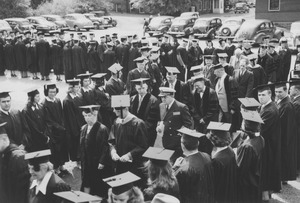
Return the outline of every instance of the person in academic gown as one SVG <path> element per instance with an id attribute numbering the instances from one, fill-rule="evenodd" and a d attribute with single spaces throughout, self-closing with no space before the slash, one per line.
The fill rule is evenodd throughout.
<path id="1" fill-rule="evenodd" d="M 82 113 L 84 117 L 87 124 L 81 127 L 80 142 L 81 168 L 81 177 L 82 181 L 81 190 L 92 195 L 96 195 L 101 197 L 107 199 L 108 189 L 108 185 L 101 180 L 113 175 L 111 165 L 111 159 L 109 155 L 109 147 L 108 140 L 109 132 L 108 128 L 101 123 L 97 121 L 99 106 L 91 105 L 93 106 L 82 106 L 83 111 Z"/>
<path id="2" fill-rule="evenodd" d="M 69 89 L 68 93 L 63 101 L 64 122 L 66 130 L 68 147 L 68 151 L 70 159 L 70 160 L 74 161 L 78 161 L 79 159 L 78 149 L 80 140 L 80 130 L 84 123 L 84 120 L 80 111 L 79 106 L 82 106 L 82 98 L 79 92 L 80 88 L 79 84 L 80 80 L 78 79 L 75 79 L 71 80 L 67 80 L 68 86 L 69 84 Z"/>
<path id="3" fill-rule="evenodd" d="M 208 46 L 204 48 L 203 54 L 206 55 L 211 55 L 209 56 L 213 55 L 215 48 L 214 49 L 213 44 L 211 40 L 207 40 L 206 45 Z"/>
<path id="4" fill-rule="evenodd" d="M 27 77 L 27 73 L 26 58 L 26 47 L 24 43 L 22 41 L 22 35 L 20 35 L 17 37 L 17 41 L 15 45 L 14 46 L 14 51 L 16 60 L 17 70 L 19 70 L 21 73 L 22 78 Z"/>
<path id="5" fill-rule="evenodd" d="M 175 67 L 164 67 L 167 69 L 167 73 L 166 77 L 167 81 L 164 85 L 164 87 L 168 87 L 175 90 L 176 91 L 175 95 L 175 99 L 180 102 L 184 101 L 183 99 L 183 95 L 184 85 L 185 83 L 178 78 L 178 74 L 181 72 Z"/>
<path id="6" fill-rule="evenodd" d="M 134 60 L 139 57 L 141 56 L 141 54 L 138 47 L 138 41 L 134 40 L 133 42 L 132 40 L 132 45 L 130 49 L 129 48 L 128 61 L 128 71 L 130 71 L 136 68 L 136 62 Z"/>
<path id="7" fill-rule="evenodd" d="M 168 64 L 172 67 L 177 67 L 178 63 L 177 56 L 177 49 L 179 45 L 178 40 L 174 35 L 173 40 L 173 42 L 171 44 L 170 51 L 169 49 L 168 55 L 168 59 L 170 64 Z"/>
<path id="8" fill-rule="evenodd" d="M 219 41 L 219 47 L 215 48 L 213 54 L 211 54 L 215 57 L 213 58 L 214 60 L 213 64 L 214 62 L 214 64 L 218 64 L 219 60 L 219 56 L 217 55 L 224 53 L 226 53 L 227 56 L 226 49 L 226 42 L 224 38 L 220 38 Z M 226 57 L 226 61 L 227 63 L 227 59 Z"/>
<path id="9" fill-rule="evenodd" d="M 236 48 L 234 44 L 232 44 L 232 42 L 233 38 L 227 38 L 226 40 L 227 44 L 225 48 L 226 52 L 228 56 L 227 61 L 227 63 L 229 63 L 231 58 L 234 54 Z"/>
<path id="10" fill-rule="evenodd" d="M 11 71 L 11 76 L 16 78 L 15 71 L 17 67 L 16 66 L 16 60 L 14 52 L 14 48 L 12 44 L 12 40 L 11 38 L 7 38 L 6 40 L 6 44 L 5 44 L 3 49 L 4 53 L 4 57 L 5 67 L 6 69 Z"/>
<path id="11" fill-rule="evenodd" d="M 163 67 L 168 66 L 170 66 L 170 61 L 168 55 L 170 54 L 168 54 L 171 49 L 171 44 L 169 42 L 169 37 L 168 35 L 164 35 L 162 44 L 161 44 L 160 48 L 161 54 L 160 59 Z M 162 75 L 165 77 L 165 74 Z"/>
<path id="12" fill-rule="evenodd" d="M 72 48 L 72 63 L 73 67 L 72 68 L 74 72 L 74 76 L 75 76 L 84 72 L 85 72 L 86 68 L 86 66 L 84 58 L 84 53 L 82 47 L 79 46 L 79 40 L 75 39 L 74 42 L 74 46 Z"/>
<path id="13" fill-rule="evenodd" d="M 51 56 L 50 55 L 52 66 L 52 67 L 54 70 L 54 74 L 56 75 L 56 79 L 57 81 L 61 81 L 60 75 L 64 74 L 63 73 L 63 63 L 62 65 L 63 59 L 63 55 L 62 50 L 63 48 L 58 45 L 56 39 L 53 39 L 52 42 L 52 44 L 50 48 L 50 52 Z"/>
<path id="14" fill-rule="evenodd" d="M 156 132 L 157 122 L 159 119 L 159 102 L 157 98 L 151 94 L 149 93 L 148 84 L 145 82 L 149 79 L 145 79 L 141 78 L 141 79 L 134 80 L 135 86 L 136 89 L 138 93 L 135 95 L 131 97 L 131 99 L 130 112 L 145 122 L 147 128 L 148 134 L 148 144 L 149 146 L 153 146 L 156 138 Z"/>
<path id="15" fill-rule="evenodd" d="M 288 94 L 288 90 L 285 82 L 281 83 L 275 84 L 275 91 L 277 107 L 279 111 L 281 130 L 281 179 L 284 185 L 287 181 L 296 180 L 297 176 L 297 156 L 295 152 L 297 151 L 297 141 L 296 120 L 294 107 Z"/>
<path id="16" fill-rule="evenodd" d="M 82 99 L 82 105 L 91 105 L 95 103 L 94 94 L 93 96 L 91 85 L 91 80 L 90 75 L 91 77 L 92 73 L 87 72 L 82 74 L 77 75 L 77 79 L 78 78 L 80 79 L 80 83 L 81 87 L 80 92 Z"/>
<path id="17" fill-rule="evenodd" d="M 116 62 L 116 58 L 115 53 L 112 49 L 113 49 L 113 44 L 114 43 L 110 42 L 108 43 L 107 44 L 107 49 L 104 51 L 103 56 L 103 73 L 107 73 L 106 75 L 106 79 L 107 81 L 110 77 L 110 71 L 107 69 L 110 67 Z"/>
<path id="18" fill-rule="evenodd" d="M 48 85 L 44 85 L 44 92 L 45 98 L 42 104 L 44 112 L 45 117 L 45 121 L 50 133 L 49 135 L 50 139 L 49 143 L 51 151 L 51 155 L 50 160 L 54 164 L 54 168 L 58 173 L 64 164 L 68 159 L 68 153 L 66 149 L 67 144 L 66 135 L 66 130 L 64 126 L 64 118 L 62 106 L 60 99 L 56 97 L 58 90 L 59 91 L 55 84 L 50 84 Z"/>
<path id="19" fill-rule="evenodd" d="M 238 202 L 244 203 L 255 202 L 260 202 L 261 200 L 260 180 L 261 176 L 261 169 L 262 153 L 264 146 L 264 140 L 262 136 L 260 136 L 259 131 L 260 124 L 262 121 L 257 111 L 253 111 L 251 112 L 247 111 L 243 111 L 242 113 L 244 120 L 242 127 L 242 131 L 239 132 L 241 137 L 245 140 L 237 147 L 237 154 L 238 176 L 238 185 L 239 191 L 238 198 Z M 257 115 L 257 117 L 251 117 L 251 115 Z"/>
<path id="20" fill-rule="evenodd" d="M 36 41 L 33 39 L 31 39 L 30 44 L 26 51 L 26 64 L 27 68 L 33 75 L 32 79 L 37 80 L 35 79 L 40 79 L 37 76 L 38 71 L 39 73 L 38 62 L 37 56 Z"/>
<path id="21" fill-rule="evenodd" d="M 66 82 L 69 79 L 73 79 L 75 76 L 73 69 L 72 63 L 73 65 L 72 58 L 72 48 L 70 44 L 72 42 L 68 41 L 67 41 L 63 48 L 63 66 L 65 78 Z"/>
<path id="22" fill-rule="evenodd" d="M 5 41 L 1 36 L 0 38 L 0 75 L 3 76 L 5 71 L 4 56 L 4 49 Z"/>
<path id="23" fill-rule="evenodd" d="M 118 174 L 129 171 L 141 177 L 144 177 L 141 167 L 143 166 L 143 162 L 142 155 L 148 147 L 148 143 L 147 139 L 148 135 L 147 128 L 145 122 L 140 119 L 129 112 L 128 108 L 130 104 L 130 100 L 129 95 L 124 95 L 120 98 L 112 97 L 112 105 L 117 116 L 111 128 L 109 139 L 110 146 L 110 152 L 112 159 L 116 165 L 116 174 Z"/>
<path id="24" fill-rule="evenodd" d="M 266 75 L 266 77 L 264 81 L 267 83 L 271 82 L 272 83 L 276 82 L 276 70 L 274 66 L 273 67 L 274 61 L 274 60 L 267 52 L 267 45 L 263 44 L 260 47 L 260 51 L 258 57 L 257 64 L 259 64 L 263 69 Z"/>
<path id="25" fill-rule="evenodd" d="M 262 200 L 269 200 L 271 191 L 279 192 L 281 188 L 281 134 L 280 115 L 275 103 L 271 99 L 272 95 L 272 91 L 270 85 L 263 85 L 258 87 L 257 88 L 259 101 L 262 105 L 259 110 L 261 116 L 264 123 L 261 126 L 261 135 L 265 141 L 265 146 L 263 150 L 262 157 L 261 187 L 263 193 Z"/>
<path id="26" fill-rule="evenodd" d="M 28 162 L 24 158 L 25 151 L 20 149 L 16 145 L 11 143 L 6 133 L 5 133 L 4 129 L 0 129 L 0 203 L 28 203 L 28 197 L 30 182 L 30 175 L 28 169 Z M 0 128 L 4 125 L 1 123 Z"/>
<path id="27" fill-rule="evenodd" d="M 100 63 L 97 51 L 96 50 L 96 41 L 90 41 L 89 44 L 87 52 L 87 60 L 86 62 L 87 66 L 87 70 L 91 73 L 96 74 L 98 71 L 98 64 Z"/>
<path id="28" fill-rule="evenodd" d="M 280 59 L 279 66 L 280 81 L 287 81 L 290 70 L 291 62 L 291 57 L 292 53 L 288 46 L 287 39 L 285 38 L 281 38 L 280 41 L 280 49 L 278 53 Z"/>
<path id="29" fill-rule="evenodd" d="M 29 159 L 29 171 L 32 177 L 32 182 L 30 187 L 29 196 L 29 203 L 60 203 L 61 199 L 53 194 L 57 192 L 70 191 L 71 187 L 66 183 L 57 175 L 53 171 L 53 166 L 51 162 L 49 162 L 49 158 L 50 157 L 46 156 L 52 154 L 46 150 L 42 151 L 34 152 L 25 154 L 25 159 Z"/>
<path id="30" fill-rule="evenodd" d="M 208 137 L 214 146 L 211 156 L 213 161 L 213 165 L 215 178 L 214 182 L 215 188 L 215 201 L 218 202 L 230 203 L 237 202 L 238 192 L 238 187 L 237 183 L 238 179 L 237 165 L 236 161 L 235 154 L 231 147 L 229 146 L 231 142 L 229 131 L 231 124 L 225 123 L 211 122 L 207 128 L 207 129 L 212 131 L 208 135 Z"/>
<path id="31" fill-rule="evenodd" d="M 126 86 L 124 82 L 119 78 L 119 74 L 120 74 L 123 67 L 116 63 L 110 67 L 108 68 L 111 73 L 111 75 L 110 79 L 106 82 L 106 87 L 105 85 L 106 92 L 110 95 L 108 96 L 117 95 L 122 95 L 126 89 Z"/>
<path id="32" fill-rule="evenodd" d="M 39 32 L 38 35 L 38 40 L 36 43 L 36 47 L 38 63 L 38 67 L 42 77 L 42 81 L 44 79 L 49 80 L 50 68 L 50 59 L 49 61 L 50 53 L 50 46 L 48 42 L 44 39 L 44 34 L 41 32 Z"/>
<path id="33" fill-rule="evenodd" d="M 188 42 L 188 40 L 184 39 L 183 40 L 182 45 L 179 45 L 176 50 L 177 63 L 176 66 L 180 73 L 178 75 L 178 79 L 182 81 L 186 82 L 185 73 L 187 70 L 188 72 L 188 66 L 189 62 L 188 53 L 186 49 Z"/>
<path id="34" fill-rule="evenodd" d="M 209 87 L 213 89 L 215 89 L 216 79 L 216 75 L 214 74 L 213 61 L 213 56 L 211 55 L 204 55 L 204 64 L 206 65 L 203 65 L 203 73 L 205 77 L 205 78 L 209 80 L 210 85 Z"/>
<path id="35" fill-rule="evenodd" d="M 22 115 L 24 118 L 23 127 L 28 133 L 26 138 L 25 150 L 29 152 L 45 149 L 49 148 L 50 134 L 49 129 L 46 124 L 45 115 L 44 111 L 41 104 L 39 104 L 40 99 L 40 95 L 38 90 L 35 89 L 27 93 L 28 95 L 28 102 L 25 107 L 22 111 Z"/>
<path id="36" fill-rule="evenodd" d="M 127 38 L 128 37 L 124 36 L 122 37 L 121 38 L 121 42 L 120 44 L 116 46 L 115 51 L 117 61 L 123 68 L 123 80 L 125 81 L 129 72 L 128 67 L 128 58 L 130 46 L 127 43 Z"/>
<path id="37" fill-rule="evenodd" d="M 202 55 L 203 57 L 203 52 L 201 48 L 198 43 L 198 41 L 197 39 L 193 39 L 192 41 L 192 45 L 188 50 L 188 62 L 189 60 L 188 67 L 188 73 L 187 78 L 190 78 L 191 76 L 192 75 L 190 70 L 192 66 L 196 66 L 202 64 L 203 60 Z"/>
<path id="38" fill-rule="evenodd" d="M 179 157 L 173 166 L 179 184 L 182 203 L 192 203 L 201 202 L 214 203 L 214 171 L 211 158 L 207 153 L 199 152 L 198 149 L 199 142 L 198 139 L 203 135 L 191 129 L 183 128 L 178 130 L 179 133 L 181 133 L 181 147 L 185 156 L 186 157 Z"/>

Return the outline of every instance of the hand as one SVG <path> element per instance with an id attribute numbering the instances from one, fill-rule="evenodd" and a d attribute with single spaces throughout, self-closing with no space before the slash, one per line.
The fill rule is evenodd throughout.
<path id="1" fill-rule="evenodd" d="M 180 167 L 184 159 L 183 157 L 178 157 L 180 158 L 177 158 L 173 166 L 173 168 Z"/>
<path id="2" fill-rule="evenodd" d="M 20 146 L 19 144 L 19 149 L 24 150 L 25 148 L 25 147 L 22 143 Z"/>
<path id="3" fill-rule="evenodd" d="M 162 56 L 166 55 L 165 54 L 165 52 L 162 52 Z"/>
<path id="4" fill-rule="evenodd" d="M 231 110 L 230 113 L 233 114 L 236 112 L 233 110 Z"/>
<path id="5" fill-rule="evenodd" d="M 104 168 L 104 165 L 103 165 L 99 163 L 98 168 L 98 170 L 100 170 Z"/>
<path id="6" fill-rule="evenodd" d="M 205 124 L 205 122 L 202 118 L 199 122 L 201 123 L 199 124 Z"/>
<path id="7" fill-rule="evenodd" d="M 168 53 L 168 55 L 171 55 L 173 52 L 173 50 L 170 50 Z"/>
<path id="8" fill-rule="evenodd" d="M 121 163 L 122 162 L 130 162 L 131 160 L 130 156 L 128 154 L 126 154 L 124 155 L 120 158 Z"/>
<path id="9" fill-rule="evenodd" d="M 120 156 L 116 153 L 112 153 L 111 156 L 113 161 L 119 161 L 120 160 Z"/>

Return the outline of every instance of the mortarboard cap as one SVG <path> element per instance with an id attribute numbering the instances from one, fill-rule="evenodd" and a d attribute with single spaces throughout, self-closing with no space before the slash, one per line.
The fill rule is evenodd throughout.
<path id="1" fill-rule="evenodd" d="M 277 38 L 273 38 L 268 41 L 271 43 L 279 43 L 279 40 Z"/>
<path id="2" fill-rule="evenodd" d="M 37 34 L 38 36 L 43 35 L 45 34 L 41 31 L 40 30 Z"/>
<path id="3" fill-rule="evenodd" d="M 224 67 L 220 64 L 217 64 L 212 67 L 215 71 L 216 70 Z"/>
<path id="4" fill-rule="evenodd" d="M 91 45 L 96 45 L 97 42 L 93 40 L 88 43 Z"/>
<path id="5" fill-rule="evenodd" d="M 81 40 L 83 38 L 87 39 L 87 36 L 85 35 L 81 35 Z"/>
<path id="6" fill-rule="evenodd" d="M 55 39 L 53 39 L 51 40 L 53 44 L 56 44 L 57 42 L 57 40 Z"/>
<path id="7" fill-rule="evenodd" d="M 166 66 L 165 69 L 166 69 L 168 73 L 178 74 L 181 72 L 175 67 L 170 67 Z"/>
<path id="8" fill-rule="evenodd" d="M 245 97 L 247 98 L 238 98 L 238 99 L 242 104 L 242 105 L 247 108 L 251 107 L 249 108 L 254 107 L 259 107 L 261 104 L 254 98 L 249 98 Z"/>
<path id="9" fill-rule="evenodd" d="M 78 32 L 77 34 L 78 36 L 83 34 L 81 33 L 83 32 Z"/>
<path id="10" fill-rule="evenodd" d="M 151 52 L 158 52 L 160 49 L 160 47 L 154 46 L 153 46 L 150 51 Z"/>
<path id="11" fill-rule="evenodd" d="M 117 36 L 119 34 L 117 33 L 112 33 L 112 36 Z"/>
<path id="12" fill-rule="evenodd" d="M 149 78 L 138 78 L 140 79 L 135 79 L 130 81 L 133 82 L 138 85 L 141 84 L 145 83 L 147 81 L 151 79 Z"/>
<path id="13" fill-rule="evenodd" d="M 181 127 L 183 128 L 176 130 L 181 134 L 182 134 L 197 138 L 201 138 L 199 137 L 205 136 L 205 134 L 195 131 L 197 130 L 192 130 L 188 128 L 184 127 Z"/>
<path id="14" fill-rule="evenodd" d="M 192 39 L 192 42 L 198 42 L 198 39 Z"/>
<path id="15" fill-rule="evenodd" d="M 241 113 L 244 120 L 250 121 L 258 123 L 264 123 L 260 115 L 257 111 L 252 111 L 244 109 L 241 109 Z"/>
<path id="16" fill-rule="evenodd" d="M 300 85 L 300 80 L 291 80 L 289 81 L 290 87 L 293 86 L 298 85 L 296 86 Z"/>
<path id="17" fill-rule="evenodd" d="M 38 93 L 39 95 L 39 91 L 35 88 L 30 90 L 27 92 L 28 97 L 35 97 Z"/>
<path id="18" fill-rule="evenodd" d="M 88 105 L 84 106 L 80 106 L 78 107 L 84 111 L 82 112 L 88 113 L 92 113 L 94 111 L 99 111 L 100 105 Z"/>
<path id="19" fill-rule="evenodd" d="M 5 98 L 10 96 L 9 92 L 10 94 L 10 91 L 4 90 L 6 91 L 1 91 L 0 94 L 0 98 Z"/>
<path id="20" fill-rule="evenodd" d="M 49 157 L 51 154 L 51 153 L 50 149 L 46 149 L 48 150 L 37 151 L 29 153 L 26 153 L 24 157 L 25 160 L 28 160 L 30 165 L 36 166 L 42 163 L 47 163 L 49 161 Z"/>
<path id="21" fill-rule="evenodd" d="M 152 49 L 148 46 L 144 46 L 139 49 L 142 51 L 148 51 Z"/>
<path id="22" fill-rule="evenodd" d="M 156 33 L 152 35 L 153 37 L 160 38 L 163 36 L 163 33 Z"/>
<path id="23" fill-rule="evenodd" d="M 65 192 L 61 192 L 53 193 L 54 195 L 66 200 L 69 202 L 79 203 L 92 202 L 100 202 L 102 199 L 99 197 L 95 196 L 79 191 L 63 191 Z"/>
<path id="24" fill-rule="evenodd" d="M 26 30 L 25 32 L 24 30 L 24 35 L 29 34 L 30 34 L 32 33 L 28 30 Z"/>
<path id="25" fill-rule="evenodd" d="M 147 59 L 143 56 L 142 56 L 140 57 L 139 57 L 135 59 L 134 58 L 134 62 L 140 63 L 145 62 L 143 61 Z"/>
<path id="26" fill-rule="evenodd" d="M 258 58 L 259 57 L 255 54 L 251 54 L 246 57 L 250 60 L 248 61 L 252 61 Z"/>
<path id="27" fill-rule="evenodd" d="M 203 57 L 206 59 L 211 59 L 215 56 L 211 55 L 204 55 Z"/>
<path id="28" fill-rule="evenodd" d="M 90 77 L 93 79 L 102 79 L 103 78 L 104 80 L 104 76 L 108 73 L 98 73 Z"/>
<path id="29" fill-rule="evenodd" d="M 65 81 L 71 86 L 79 85 L 80 81 L 80 79 L 74 79 L 76 78 Z"/>
<path id="30" fill-rule="evenodd" d="M 282 81 L 274 83 L 275 87 L 275 88 L 286 87 L 286 85 L 290 82 L 285 81 Z"/>
<path id="31" fill-rule="evenodd" d="M 96 35 L 93 33 L 89 33 L 90 36 Z"/>
<path id="32" fill-rule="evenodd" d="M 290 74 L 290 79 L 299 80 L 300 78 L 300 70 L 292 70 Z"/>
<path id="33" fill-rule="evenodd" d="M 115 74 L 116 74 L 121 70 L 124 68 L 120 65 L 121 64 L 115 63 L 113 65 L 108 68 L 108 70 Z"/>
<path id="34" fill-rule="evenodd" d="M 283 37 L 282 36 L 279 42 L 282 43 L 287 43 L 288 42 L 287 38 Z"/>
<path id="35" fill-rule="evenodd" d="M 80 78 L 81 80 L 85 79 L 90 78 L 90 76 L 93 74 L 88 72 L 90 71 L 88 71 L 85 73 L 77 75 L 77 78 Z"/>
<path id="36" fill-rule="evenodd" d="M 133 182 L 140 180 L 140 177 L 139 177 L 134 174 L 130 172 L 126 172 L 118 175 L 103 179 L 103 181 L 107 183 L 111 188 L 112 186 L 112 193 L 116 195 L 122 194 L 123 193 L 133 188 Z"/>
<path id="37" fill-rule="evenodd" d="M 191 71 L 199 71 L 203 68 L 202 67 L 201 65 L 196 65 L 198 66 L 192 66 L 190 70 Z"/>
<path id="38" fill-rule="evenodd" d="M 132 35 L 128 35 L 127 38 L 132 38 L 134 36 Z"/>
<path id="39" fill-rule="evenodd" d="M 189 41 L 188 39 L 183 39 L 182 41 L 186 43 L 190 42 Z"/>
<path id="40" fill-rule="evenodd" d="M 159 90 L 160 90 L 160 94 L 157 96 L 162 97 L 172 94 L 173 94 L 177 91 L 173 89 L 168 87 L 160 87 Z"/>
<path id="41" fill-rule="evenodd" d="M 264 43 L 259 45 L 261 46 L 259 47 L 263 48 L 267 48 L 268 46 L 268 45 Z"/>
<path id="42" fill-rule="evenodd" d="M 265 40 L 266 39 L 270 39 L 270 36 L 265 36 L 261 39 Z"/>
<path id="43" fill-rule="evenodd" d="M 138 42 L 138 40 L 132 40 L 131 44 L 132 43 L 133 44 L 137 44 Z"/>
<path id="44" fill-rule="evenodd" d="M 219 58 L 227 58 L 228 57 L 227 53 L 219 53 L 217 54 Z"/>
<path id="45" fill-rule="evenodd" d="M 129 107 L 130 105 L 130 96 L 128 95 L 112 95 L 111 98 L 111 107 L 114 108 L 122 108 Z"/>
<path id="46" fill-rule="evenodd" d="M 253 89 L 256 90 L 254 91 L 261 92 L 267 90 L 271 90 L 271 92 L 273 88 L 274 90 L 274 84 L 262 84 L 264 85 L 260 85 Z"/>
<path id="47" fill-rule="evenodd" d="M 211 121 L 207 127 L 208 130 L 224 131 L 226 131 L 226 132 L 230 130 L 231 124 L 229 123 L 215 122 Z"/>
<path id="48" fill-rule="evenodd" d="M 153 203 L 180 203 L 180 201 L 175 197 L 167 194 L 161 193 L 157 193 L 154 197 L 152 201 L 150 202 Z"/>
<path id="49" fill-rule="evenodd" d="M 49 89 L 56 89 L 57 94 L 58 93 L 58 89 L 56 85 L 57 84 L 51 83 L 53 84 L 45 84 L 44 87 L 44 95 L 47 96 L 48 96 L 48 93 Z"/>
<path id="50" fill-rule="evenodd" d="M 126 39 L 127 39 L 127 36 L 124 35 L 120 37 L 121 40 Z"/>
<path id="51" fill-rule="evenodd" d="M 174 150 L 170 150 L 166 149 L 153 147 L 149 147 L 146 151 L 142 156 L 150 159 L 162 161 L 168 161 L 174 153 L 175 152 Z"/>
<path id="52" fill-rule="evenodd" d="M 271 42 L 273 43 L 269 42 L 271 43 L 268 43 L 268 47 L 272 47 L 275 48 L 275 43 Z"/>
<path id="53" fill-rule="evenodd" d="M 249 43 L 244 43 L 243 47 L 246 49 L 251 49 L 252 47 L 253 46 Z"/>
<path id="54" fill-rule="evenodd" d="M 205 76 L 203 74 L 199 74 L 199 75 L 194 76 L 191 78 L 194 84 L 195 83 L 199 81 L 206 81 Z"/>
<path id="55" fill-rule="evenodd" d="M 102 39 L 107 38 L 105 37 L 107 36 L 103 35 L 99 37 L 101 38 L 99 39 Z"/>

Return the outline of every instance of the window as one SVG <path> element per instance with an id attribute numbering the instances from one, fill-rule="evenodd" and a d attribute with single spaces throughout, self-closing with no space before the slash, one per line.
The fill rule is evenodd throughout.
<path id="1" fill-rule="evenodd" d="M 269 6 L 268 4 L 269 8 L 269 11 L 280 11 L 280 0 L 269 0 Z"/>
<path id="2" fill-rule="evenodd" d="M 260 25 L 260 30 L 264 30 L 266 27 L 265 23 L 264 23 Z"/>
<path id="3" fill-rule="evenodd" d="M 218 9 L 219 7 L 219 0 L 214 0 L 214 9 Z"/>
<path id="4" fill-rule="evenodd" d="M 202 6 L 203 2 L 204 1 L 200 0 L 199 3 L 198 9 L 199 7 L 199 9 L 197 10 L 202 11 Z"/>

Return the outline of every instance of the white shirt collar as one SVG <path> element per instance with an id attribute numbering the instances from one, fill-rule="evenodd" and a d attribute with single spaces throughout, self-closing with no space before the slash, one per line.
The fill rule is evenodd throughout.
<path id="1" fill-rule="evenodd" d="M 168 105 L 168 109 L 170 109 L 172 106 L 175 100 L 174 98 L 173 101 Z"/>
<path id="2" fill-rule="evenodd" d="M 78 96 L 77 94 L 69 93 L 70 97 L 73 99 Z"/>
<path id="3" fill-rule="evenodd" d="M 87 92 L 91 90 L 88 86 L 88 88 L 82 87 L 83 92 Z"/>
<path id="4" fill-rule="evenodd" d="M 55 100 L 54 98 L 53 100 L 51 99 L 47 96 L 48 97 L 45 97 L 46 100 L 50 102 L 54 102 Z"/>
<path id="5" fill-rule="evenodd" d="M 1 108 L 0 107 L 0 111 L 7 115 L 9 115 L 9 111 L 5 111 Z"/>
<path id="6" fill-rule="evenodd" d="M 278 104 L 287 97 L 288 97 L 288 95 L 282 99 L 277 100 L 277 104 Z"/>
<path id="7" fill-rule="evenodd" d="M 262 105 L 262 109 L 263 108 L 272 102 L 271 98 L 267 103 Z"/>
<path id="8" fill-rule="evenodd" d="M 198 153 L 200 151 L 196 151 L 187 155 L 183 154 L 187 157 L 188 157 Z"/>
<path id="9" fill-rule="evenodd" d="M 37 195 L 39 191 L 45 195 L 46 195 L 46 191 L 48 183 L 52 175 L 52 173 L 50 170 L 49 173 L 48 171 L 41 182 L 36 181 L 38 180 L 33 180 L 32 184 L 30 188 L 31 189 L 35 187 L 36 187 L 36 189 L 35 194 Z"/>

